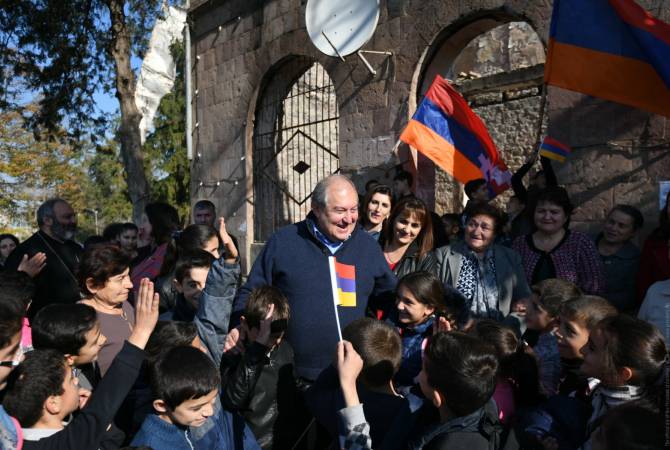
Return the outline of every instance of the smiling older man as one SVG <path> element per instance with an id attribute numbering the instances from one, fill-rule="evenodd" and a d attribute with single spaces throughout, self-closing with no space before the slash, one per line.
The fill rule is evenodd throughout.
<path id="1" fill-rule="evenodd" d="M 276 286 L 287 296 L 291 309 L 286 338 L 295 351 L 295 365 L 297 374 L 306 380 L 315 380 L 317 376 L 332 360 L 332 353 L 338 338 L 333 306 L 328 257 L 334 256 L 337 262 L 352 267 L 355 278 L 355 300 L 352 306 L 338 306 L 341 327 L 345 327 L 351 321 L 364 316 L 370 297 L 382 298 L 391 294 L 395 288 L 396 280 L 385 261 L 379 245 L 357 224 L 358 214 L 358 197 L 353 182 L 341 175 L 333 175 L 317 183 L 312 195 L 312 210 L 305 220 L 278 230 L 268 241 L 252 267 L 247 283 L 240 289 L 234 308 L 238 312 L 243 309 L 249 294 L 254 288 L 263 285 Z"/>

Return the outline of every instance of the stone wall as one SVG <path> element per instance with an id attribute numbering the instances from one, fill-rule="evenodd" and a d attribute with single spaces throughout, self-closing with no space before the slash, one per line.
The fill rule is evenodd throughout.
<path id="1" fill-rule="evenodd" d="M 551 0 L 474 0 L 468 1 L 382 0 L 379 24 L 373 38 L 364 48 L 394 52 L 392 57 L 370 55 L 369 59 L 378 73 L 372 76 L 354 55 L 345 62 L 320 54 L 311 44 L 305 31 L 303 0 L 192 0 L 189 17 L 193 24 L 192 37 L 194 60 L 193 72 L 197 94 L 194 101 L 195 149 L 199 156 L 192 165 L 193 199 L 211 198 L 227 218 L 233 233 L 239 236 L 245 259 L 251 244 L 254 213 L 252 143 L 254 111 L 267 76 L 283 61 L 295 54 L 310 58 L 324 66 L 335 84 L 340 116 L 339 129 L 340 166 L 343 173 L 350 174 L 361 190 L 366 180 L 373 177 L 383 182 L 392 178 L 396 157 L 391 152 L 420 95 L 427 68 L 436 47 L 448 41 L 452 63 L 473 38 L 509 22 L 527 22 L 544 41 L 547 35 L 551 13 Z M 641 207 L 651 222 L 655 222 L 657 182 L 670 174 L 666 119 L 632 109 L 549 87 L 547 112 L 549 133 L 576 148 L 574 157 L 559 169 L 559 178 L 581 204 L 574 217 L 578 227 L 593 227 L 613 204 L 625 200 Z M 503 153 L 510 155 L 510 166 L 516 167 L 523 157 L 516 149 L 527 146 L 537 97 L 530 97 L 477 107 Z M 441 208 L 443 194 L 435 193 L 435 172 L 424 163 L 420 163 L 418 192 Z M 662 4 L 661 0 L 639 2 L 657 14 Z M 669 21 L 670 13 L 664 9 L 659 16 Z M 229 181 L 216 186 L 217 179 Z"/>

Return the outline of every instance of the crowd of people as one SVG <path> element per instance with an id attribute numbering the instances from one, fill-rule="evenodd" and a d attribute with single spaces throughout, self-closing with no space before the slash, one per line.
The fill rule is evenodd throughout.
<path id="1" fill-rule="evenodd" d="M 160 202 L 147 205 L 140 223 L 115 223 L 81 245 L 75 241 L 76 213 L 67 201 L 56 197 L 43 203 L 36 212 L 38 230 L 22 243 L 10 234 L 0 235 L 0 445 L 2 449 L 331 449 L 595 449 L 661 449 L 666 443 L 670 277 L 670 194 L 657 225 L 640 250 L 634 242 L 645 221 L 637 207 L 621 204 L 609 211 L 599 233 L 590 236 L 569 227 L 574 205 L 545 158 L 526 186 L 523 179 L 537 162 L 534 155 L 513 177 L 514 192 L 504 213 L 491 202 L 486 180 L 473 180 L 464 187 L 469 201 L 463 210 L 439 216 L 411 192 L 412 174 L 399 170 L 391 187 L 370 180 L 361 197 L 348 177 L 336 174 L 319 181 L 311 195 L 311 212 L 302 221 L 277 230 L 267 241 L 246 278 L 241 275 L 238 244 L 209 200 L 196 202 L 190 226 L 183 226 L 175 207 Z"/>

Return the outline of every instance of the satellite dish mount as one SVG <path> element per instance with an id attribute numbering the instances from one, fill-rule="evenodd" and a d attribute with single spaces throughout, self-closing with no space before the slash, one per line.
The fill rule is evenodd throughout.
<path id="1" fill-rule="evenodd" d="M 308 0 L 306 11 L 306 19 L 307 31 L 312 42 L 322 53 L 332 57 L 338 57 L 344 62 L 346 56 L 356 53 L 372 75 L 377 75 L 376 71 L 365 57 L 363 53 L 393 56 L 392 52 L 384 51 L 360 50 L 367 43 L 374 33 L 379 17 L 379 0 L 340 0 L 336 2 L 329 0 Z"/>

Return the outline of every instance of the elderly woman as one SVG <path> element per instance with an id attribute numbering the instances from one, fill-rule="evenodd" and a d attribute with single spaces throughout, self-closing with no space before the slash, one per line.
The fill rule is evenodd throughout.
<path id="1" fill-rule="evenodd" d="M 360 222 L 365 231 L 372 236 L 375 240 L 379 240 L 384 224 L 390 213 L 392 204 L 392 191 L 387 185 L 375 185 L 366 194 L 362 204 L 362 213 L 360 217 Z"/>
<path id="2" fill-rule="evenodd" d="M 495 207 L 486 203 L 472 206 L 464 232 L 464 240 L 439 248 L 435 251 L 437 260 L 438 276 L 444 284 L 455 288 L 464 295 L 470 305 L 470 310 L 472 318 L 488 318 L 500 321 L 530 296 L 530 290 L 523 269 L 519 255 L 511 249 L 494 244 L 496 237 L 502 230 L 504 223 L 502 213 Z"/>
<path id="3" fill-rule="evenodd" d="M 431 217 L 425 203 L 416 197 L 411 196 L 404 198 L 398 202 L 392 211 L 380 242 L 387 263 L 396 276 L 401 277 L 406 274 L 418 271 L 435 272 L 435 258 L 432 252 L 433 240 Z"/>
<path id="4" fill-rule="evenodd" d="M 585 294 L 600 295 L 604 294 L 605 280 L 604 267 L 594 243 L 587 235 L 569 229 L 570 216 L 573 210 L 573 206 L 565 189 L 558 187 L 549 187 L 538 193 L 533 213 L 535 232 L 516 238 L 513 243 L 513 248 L 521 255 L 527 279 L 533 285 L 548 278 L 558 278 L 575 283 Z"/>
<path id="5" fill-rule="evenodd" d="M 124 341 L 129 338 L 135 325 L 135 314 L 133 306 L 127 301 L 129 293 L 133 287 L 129 274 L 130 256 L 114 244 L 105 244 L 90 247 L 83 255 L 78 272 L 80 287 L 85 297 L 81 302 L 95 309 L 100 326 L 100 332 L 108 339 L 98 353 L 98 365 L 103 376 L 109 368 L 113 360 L 122 348 Z M 141 281 L 138 292 L 138 302 L 147 296 L 154 297 L 153 284 L 146 278 Z"/>

